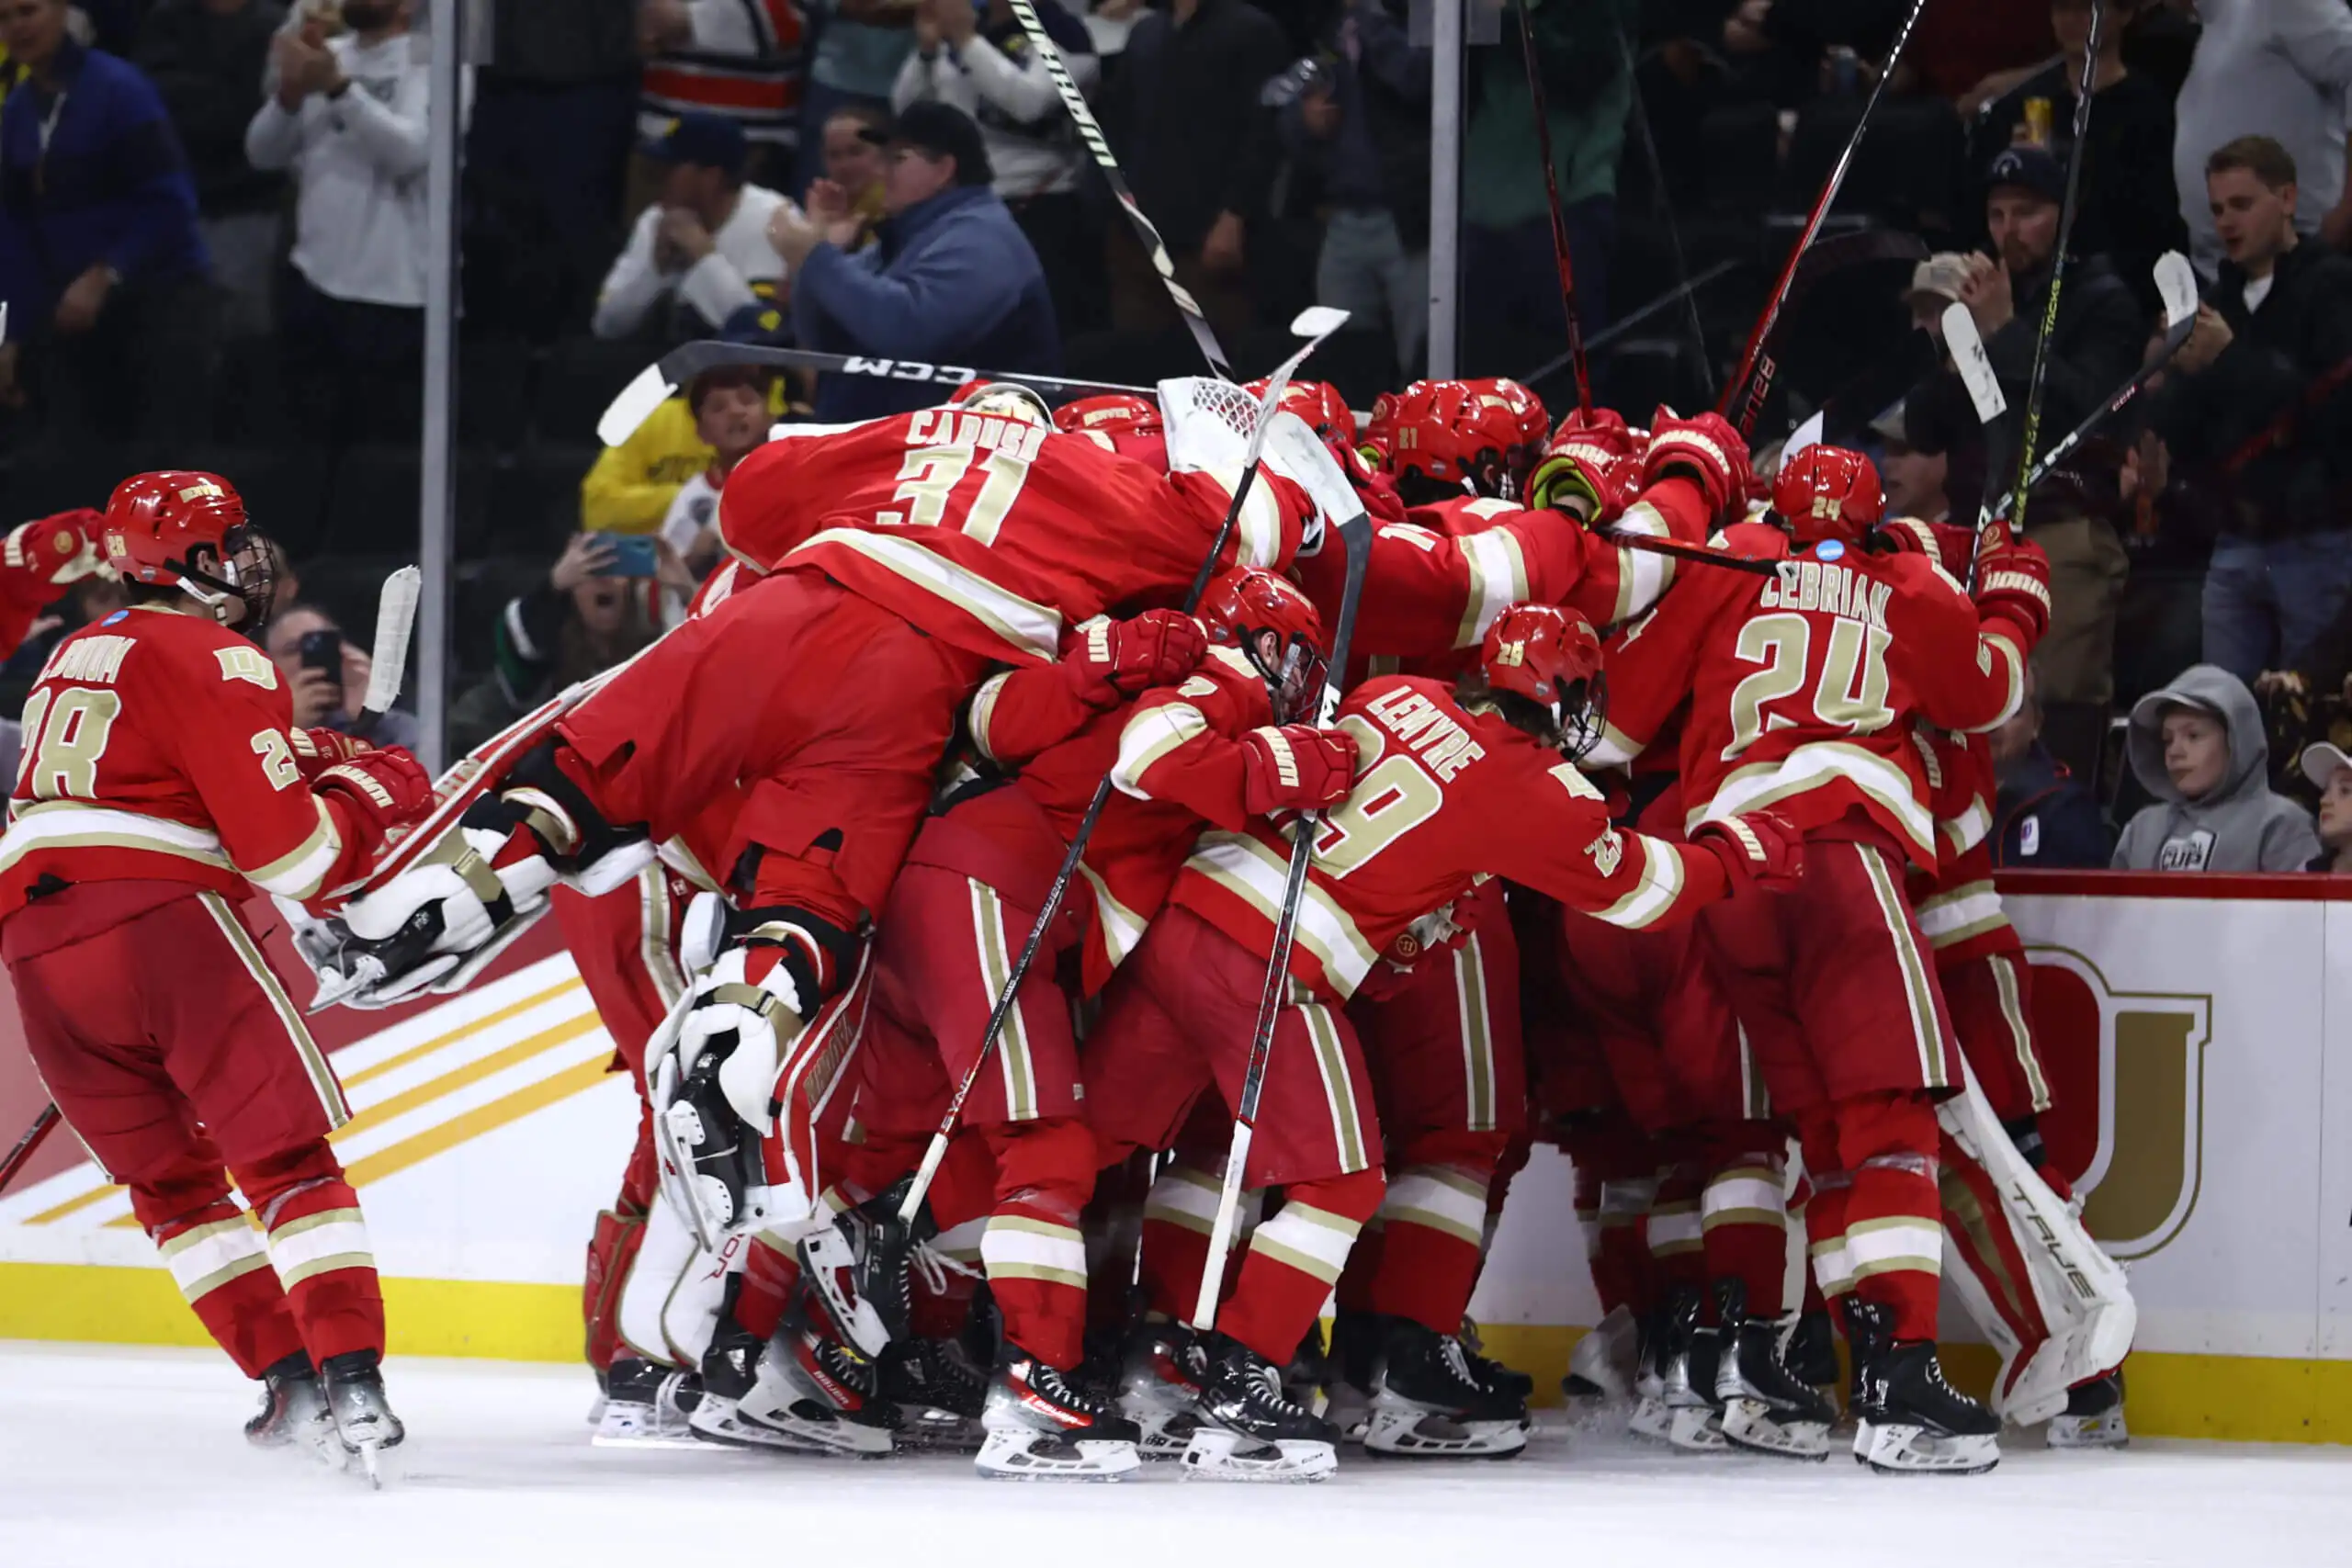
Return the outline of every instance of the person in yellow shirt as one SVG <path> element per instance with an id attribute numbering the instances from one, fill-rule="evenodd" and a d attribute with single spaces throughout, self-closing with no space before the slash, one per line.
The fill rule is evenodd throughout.
<path id="1" fill-rule="evenodd" d="M 711 466 L 717 453 L 697 435 L 695 419 L 683 396 L 668 400 L 622 445 L 604 450 L 582 482 L 582 528 L 588 532 L 652 534 L 659 529 L 681 487 Z"/>

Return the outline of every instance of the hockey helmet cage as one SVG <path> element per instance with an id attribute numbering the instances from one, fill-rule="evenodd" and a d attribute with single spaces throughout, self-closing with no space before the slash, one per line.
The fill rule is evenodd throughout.
<path id="1" fill-rule="evenodd" d="M 249 630 L 266 622 L 276 578 L 266 538 L 247 519 L 244 506 L 235 489 L 216 474 L 191 470 L 162 470 L 135 475 L 119 484 L 109 500 L 103 523 L 106 560 L 122 578 L 148 585 L 180 589 L 207 605 L 224 623 L 240 619 L 227 611 L 233 601 L 242 609 L 242 624 Z"/>
<path id="2" fill-rule="evenodd" d="M 1481 666 L 1490 693 L 1525 702 L 1549 716 L 1548 737 L 1573 758 L 1586 753 L 1601 735 L 1603 713 L 1600 639 L 1589 622 L 1577 611 L 1546 604 L 1520 603 L 1506 609 L 1488 628 L 1481 649 Z"/>
<path id="3" fill-rule="evenodd" d="M 1884 504 L 1879 476 L 1865 456 L 1847 448 L 1816 444 L 1783 462 L 1772 484 L 1771 505 L 1801 547 L 1834 540 L 1850 544 L 1860 544 L 1883 518 Z"/>
<path id="4" fill-rule="evenodd" d="M 1280 723 L 1305 712 L 1324 681 L 1329 655 L 1319 615 L 1308 596 L 1286 579 L 1257 568 L 1238 568 L 1212 581 L 1196 611 L 1212 647 L 1230 648 L 1242 654 L 1267 684 Z"/>

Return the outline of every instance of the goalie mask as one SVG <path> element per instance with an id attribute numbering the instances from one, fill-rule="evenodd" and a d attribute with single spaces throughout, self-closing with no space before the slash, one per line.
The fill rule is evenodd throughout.
<path id="1" fill-rule="evenodd" d="M 1318 613 L 1305 594 L 1286 579 L 1252 567 L 1230 570 L 1211 582 L 1197 611 L 1212 647 L 1231 648 L 1241 653 L 1268 685 L 1277 723 L 1285 723 L 1308 711 L 1325 678 L 1328 655 Z"/>
<path id="2" fill-rule="evenodd" d="M 274 592 L 274 573 L 266 538 L 248 522 L 243 503 L 232 485 L 214 474 L 190 470 L 163 470 L 136 475 L 118 486 L 108 502 L 104 520 L 104 546 L 107 562 L 123 578 L 153 586 L 176 588 L 207 605 L 218 620 L 253 629 L 267 621 Z"/>
<path id="3" fill-rule="evenodd" d="M 1601 646 L 1597 632 L 1580 614 L 1551 605 L 1521 603 L 1507 609 L 1488 629 L 1481 648 L 1481 668 L 1488 689 L 1505 716 L 1518 727 L 1559 748 L 1573 761 L 1585 755 L 1600 738 L 1605 722 L 1605 683 L 1600 673 Z"/>
<path id="4" fill-rule="evenodd" d="M 959 386 L 949 405 L 959 410 L 1053 429 L 1053 415 L 1041 396 L 1032 389 L 1018 383 L 975 381 Z"/>
<path id="5" fill-rule="evenodd" d="M 1860 545 L 1882 520 L 1884 503 L 1879 478 L 1870 462 L 1859 453 L 1841 447 L 1815 445 L 1783 462 L 1772 486 L 1772 507 L 1801 547 L 1834 541 Z"/>

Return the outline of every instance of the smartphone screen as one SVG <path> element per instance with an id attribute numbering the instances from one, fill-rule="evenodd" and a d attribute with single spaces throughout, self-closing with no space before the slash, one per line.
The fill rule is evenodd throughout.
<path id="1" fill-rule="evenodd" d="M 605 535 L 602 536 L 611 550 L 610 560 L 594 574 L 606 577 L 650 578 L 655 575 L 657 563 L 653 539 L 650 536 Z"/>

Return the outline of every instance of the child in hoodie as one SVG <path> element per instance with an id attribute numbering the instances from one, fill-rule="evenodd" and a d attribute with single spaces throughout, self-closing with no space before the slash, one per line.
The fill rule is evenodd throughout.
<path id="1" fill-rule="evenodd" d="M 2137 813 L 2124 829 L 2110 864 L 2120 871 L 2301 872 L 2321 851 L 2309 812 L 2268 788 L 2267 737 L 2252 694 L 2241 681 L 2218 666 L 2199 663 L 2133 705 L 2126 750 L 2135 775 L 2159 801 Z"/>

